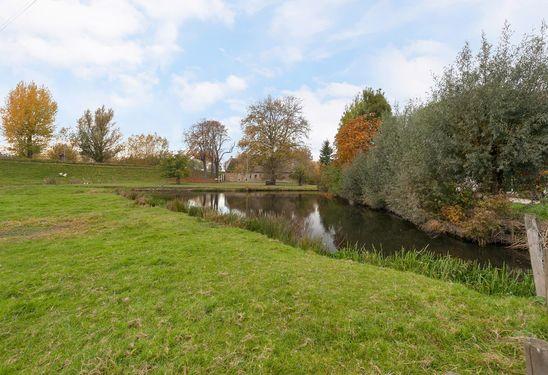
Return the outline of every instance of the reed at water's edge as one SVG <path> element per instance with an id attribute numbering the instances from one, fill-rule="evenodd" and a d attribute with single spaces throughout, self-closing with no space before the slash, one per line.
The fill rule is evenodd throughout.
<path id="1" fill-rule="evenodd" d="M 476 261 L 468 261 L 446 255 L 442 256 L 425 249 L 419 250 L 408 250 L 402 249 L 392 254 L 385 254 L 375 249 L 367 250 L 356 248 L 344 248 L 328 255 L 334 258 L 343 259 L 351 259 L 356 261 L 399 270 L 413 272 L 441 280 L 460 283 L 480 292 L 491 295 L 535 296 L 533 275 L 529 270 L 511 269 L 504 265 L 500 268 L 487 264 L 481 264 Z"/>
<path id="2" fill-rule="evenodd" d="M 306 234 L 304 223 L 300 220 L 274 215 L 259 215 L 245 216 L 233 213 L 221 213 L 211 208 L 193 206 L 179 199 L 170 200 L 166 202 L 156 198 L 129 191 L 122 190 L 118 193 L 135 201 L 139 204 L 157 206 L 165 205 L 168 209 L 221 224 L 240 228 L 260 233 L 289 245 L 338 259 L 344 259 L 421 274 L 433 278 L 451 282 L 457 282 L 477 291 L 491 295 L 535 296 L 534 282 L 531 270 L 511 269 L 505 266 L 499 268 L 489 264 L 485 265 L 475 261 L 468 261 L 446 255 L 441 256 L 425 249 L 419 250 L 408 250 L 402 249 L 392 254 L 386 254 L 376 249 L 368 249 L 357 247 L 344 247 L 335 252 L 331 252 L 320 238 L 314 238 Z"/>

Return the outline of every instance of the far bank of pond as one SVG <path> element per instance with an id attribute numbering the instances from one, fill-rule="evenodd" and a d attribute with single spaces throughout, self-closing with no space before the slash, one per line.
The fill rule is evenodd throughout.
<path id="1" fill-rule="evenodd" d="M 467 260 L 476 260 L 483 264 L 489 263 L 496 266 L 507 265 L 512 268 L 529 268 L 529 261 L 527 253 L 507 249 L 501 246 L 492 245 L 481 247 L 474 243 L 462 241 L 445 235 L 432 237 L 408 222 L 392 214 L 350 205 L 342 200 L 328 197 L 320 193 L 304 192 L 203 192 L 178 190 L 157 192 L 153 194 L 166 198 L 177 198 L 196 206 L 212 208 L 222 213 L 235 213 L 243 215 L 258 214 L 273 214 L 301 220 L 304 224 L 307 234 L 316 238 L 321 238 L 323 243 L 333 252 L 342 247 L 355 245 L 367 249 L 377 249 L 388 255 L 402 249 L 422 249 L 426 247 L 431 251 L 441 255 L 449 255 Z"/>

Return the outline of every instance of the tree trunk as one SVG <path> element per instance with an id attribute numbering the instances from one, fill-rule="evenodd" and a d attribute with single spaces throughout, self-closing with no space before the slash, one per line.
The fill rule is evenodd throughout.
<path id="1" fill-rule="evenodd" d="M 181 178 L 182 177 L 178 176 L 176 178 L 176 183 L 178 186 L 181 182 Z"/>
<path id="2" fill-rule="evenodd" d="M 219 178 L 220 174 L 219 171 L 220 167 L 220 163 L 217 159 L 214 164 L 215 164 L 215 177 L 217 181 L 218 182 L 219 182 Z"/>
<path id="3" fill-rule="evenodd" d="M 29 135 L 28 137 L 27 135 L 26 153 L 27 158 L 31 159 L 33 155 L 32 144 L 32 135 Z"/>
<path id="4" fill-rule="evenodd" d="M 203 168 L 204 174 L 204 178 L 207 178 L 207 161 L 204 157 L 204 159 L 202 159 Z"/>

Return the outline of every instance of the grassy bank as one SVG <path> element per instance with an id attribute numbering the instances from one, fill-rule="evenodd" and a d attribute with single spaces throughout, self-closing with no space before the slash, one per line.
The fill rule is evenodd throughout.
<path id="1" fill-rule="evenodd" d="M 539 302 L 529 298 L 487 296 L 461 286 L 408 273 L 325 257 L 294 248 L 242 229 L 221 226 L 158 207 L 141 207 L 104 189 L 66 186 L 39 186 L 0 188 L 0 372 L 240 372 L 314 373 L 323 372 L 352 373 L 374 371 L 385 373 L 415 373 L 453 371 L 461 373 L 523 373 L 521 341 L 524 336 L 548 337 L 548 318 Z"/>
<path id="2" fill-rule="evenodd" d="M 311 237 L 305 233 L 305 223 L 295 218 L 272 215 L 257 215 L 245 216 L 229 213 L 220 213 L 213 209 L 189 205 L 184 201 L 177 199 L 166 200 L 132 190 L 122 189 L 118 193 L 143 205 L 165 207 L 172 211 L 181 212 L 221 224 L 241 228 L 260 233 L 289 245 L 339 259 L 351 260 L 405 271 L 409 271 L 434 278 L 451 282 L 458 282 L 480 292 L 488 294 L 527 296 L 531 297 L 535 295 L 533 276 L 531 270 L 511 269 L 505 267 L 499 268 L 489 265 L 482 265 L 477 262 L 465 261 L 454 257 L 437 255 L 426 250 L 402 250 L 388 256 L 374 249 L 346 248 L 334 253 L 330 252 L 320 239 Z"/>
<path id="3" fill-rule="evenodd" d="M 528 270 L 510 269 L 506 267 L 498 268 L 488 265 L 481 265 L 477 262 L 467 261 L 448 256 L 440 256 L 425 249 L 412 251 L 401 250 L 393 254 L 387 255 L 374 250 L 364 251 L 358 249 L 348 248 L 329 255 L 337 259 L 348 259 L 363 263 L 405 271 L 409 271 L 444 281 L 460 283 L 480 292 L 492 295 L 511 295 L 532 297 L 536 295 L 532 272 Z"/>
<path id="4" fill-rule="evenodd" d="M 43 185 L 47 180 L 49 183 L 68 184 L 119 185 L 131 185 L 135 186 L 157 184 L 165 184 L 167 181 L 161 175 L 159 168 L 155 167 L 123 165 L 109 165 L 74 163 L 65 163 L 11 160 L 4 160 L 0 159 L 0 186 L 5 185 Z M 61 173 L 68 175 L 64 177 L 59 175 Z"/>
<path id="5" fill-rule="evenodd" d="M 512 204 L 512 209 L 516 212 L 522 215 L 527 213 L 532 214 L 538 217 L 539 219 L 548 221 L 548 201 L 545 200 L 540 203 L 536 204 L 528 204 L 528 205 L 516 203 Z"/>
<path id="6" fill-rule="evenodd" d="M 166 187 L 170 189 L 179 189 L 209 191 L 310 191 L 318 190 L 316 186 L 308 185 L 302 186 L 292 183 L 284 183 L 274 186 L 267 186 L 263 183 L 184 183 L 177 185 L 172 181 L 162 177 L 160 167 L 144 166 L 101 164 L 67 163 L 15 160 L 0 159 L 0 185 L 33 185 L 56 184 L 62 185 L 69 184 L 76 185 L 113 186 L 156 187 Z M 58 175 L 66 173 L 66 177 Z"/>

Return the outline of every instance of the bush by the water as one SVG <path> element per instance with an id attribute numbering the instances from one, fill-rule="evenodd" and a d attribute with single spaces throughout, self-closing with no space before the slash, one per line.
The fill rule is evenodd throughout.
<path id="1" fill-rule="evenodd" d="M 339 186 L 332 189 L 347 199 L 379 208 L 385 208 L 418 225 L 423 225 L 431 218 L 446 219 L 450 222 L 470 220 L 462 225 L 465 235 L 481 242 L 490 241 L 499 228 L 492 218 L 492 211 L 483 204 L 487 195 L 538 185 L 540 173 L 548 161 L 548 102 L 545 97 L 548 84 L 548 51 L 546 41 L 546 24 L 537 34 L 525 36 L 518 46 L 512 46 L 510 30 L 505 26 L 499 44 L 495 47 L 483 39 L 479 53 L 474 57 L 468 45 L 463 48 L 454 65 L 449 66 L 437 80 L 429 101 L 425 104 L 411 105 L 394 115 L 385 117 L 369 151 L 355 158 L 351 164 L 343 168 Z"/>

